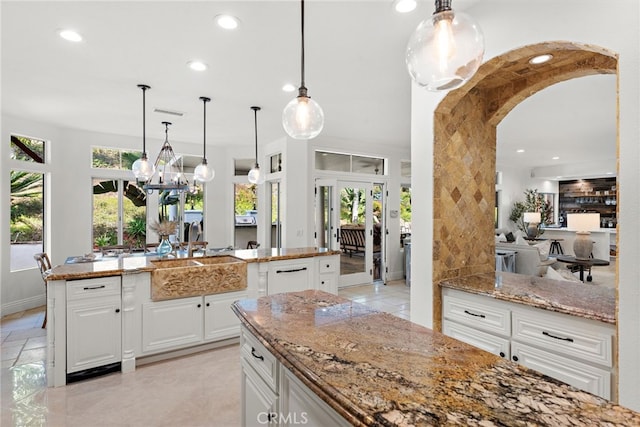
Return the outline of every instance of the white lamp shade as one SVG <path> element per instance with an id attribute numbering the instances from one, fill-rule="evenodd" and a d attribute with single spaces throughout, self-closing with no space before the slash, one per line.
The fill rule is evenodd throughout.
<path id="1" fill-rule="evenodd" d="M 538 224 L 541 223 L 541 213 L 539 212 L 525 212 L 523 215 L 523 219 L 525 223 L 534 223 Z"/>
<path id="2" fill-rule="evenodd" d="M 298 96 L 288 103 L 283 111 L 282 118 L 283 127 L 289 136 L 295 139 L 311 139 L 319 135 L 322 130 L 324 123 L 324 114 L 322 109 L 319 104 L 310 98 L 305 96 Z"/>
<path id="3" fill-rule="evenodd" d="M 585 232 L 590 231 L 598 230 L 600 227 L 600 213 L 577 213 L 573 214 L 567 214 L 567 226 L 568 230 L 579 231 Z"/>
<path id="4" fill-rule="evenodd" d="M 482 31 L 477 23 L 467 15 L 450 10 L 436 13 L 420 23 L 410 38 L 406 50 L 406 64 L 410 75 L 417 84 L 431 91 L 439 91 L 455 89 L 463 84 L 473 76 L 481 64 L 484 53 L 484 39 Z"/>
<path id="5" fill-rule="evenodd" d="M 194 171 L 194 179 L 200 182 L 209 182 L 213 180 L 215 176 L 215 172 L 213 168 L 209 166 L 204 160 L 203 162 L 196 167 Z"/>

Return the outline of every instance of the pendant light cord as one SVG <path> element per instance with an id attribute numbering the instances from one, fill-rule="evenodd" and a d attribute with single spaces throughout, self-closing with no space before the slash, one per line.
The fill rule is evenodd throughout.
<path id="1" fill-rule="evenodd" d="M 301 0 L 301 89 L 305 87 L 305 50 L 304 29 L 304 0 Z"/>
<path id="2" fill-rule="evenodd" d="M 146 109 L 146 90 L 151 88 L 150 87 L 150 86 L 142 84 L 139 84 L 138 87 L 142 89 L 143 93 L 143 122 L 142 120 L 143 126 L 143 157 L 146 157 L 146 113 L 145 115 Z"/>
<path id="3" fill-rule="evenodd" d="M 203 161 L 206 162 L 206 103 L 210 101 L 211 99 L 203 96 L 203 97 L 198 98 L 203 102 L 204 106 L 203 111 Z"/>
<path id="4" fill-rule="evenodd" d="M 203 112 L 203 160 L 206 160 L 206 104 L 207 100 L 203 100 L 203 107 L 204 105 Z"/>
<path id="5" fill-rule="evenodd" d="M 257 106 L 252 106 L 251 108 L 254 112 L 254 119 L 255 139 L 255 164 L 258 165 L 258 141 L 257 120 L 257 113 L 261 108 Z"/>

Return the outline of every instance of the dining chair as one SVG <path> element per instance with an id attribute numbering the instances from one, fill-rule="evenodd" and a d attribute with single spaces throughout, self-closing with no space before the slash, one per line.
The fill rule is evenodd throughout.
<path id="1" fill-rule="evenodd" d="M 34 259 L 35 259 L 41 274 L 45 287 L 45 316 L 43 321 L 42 328 L 46 328 L 47 318 L 46 302 L 47 300 L 47 278 L 52 268 L 50 260 L 46 252 L 43 252 L 34 254 Z"/>
<path id="2" fill-rule="evenodd" d="M 253 240 L 249 240 L 247 244 L 247 249 L 255 249 L 259 248 L 260 244 L 257 241 Z"/>

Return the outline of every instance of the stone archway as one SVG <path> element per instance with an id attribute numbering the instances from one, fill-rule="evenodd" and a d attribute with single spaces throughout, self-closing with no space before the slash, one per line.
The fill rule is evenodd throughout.
<path id="1" fill-rule="evenodd" d="M 495 271 L 494 212 L 496 144 L 496 126 L 514 107 L 528 97 L 553 84 L 575 78 L 597 74 L 616 74 L 618 61 L 616 54 L 599 47 L 571 42 L 555 41 L 526 46 L 508 52 L 484 63 L 473 78 L 462 87 L 449 93 L 440 103 L 434 113 L 434 195 L 433 202 L 434 222 L 433 273 L 434 329 L 441 330 L 441 297 L 438 283 L 445 279 Z M 528 62 L 532 57 L 548 53 L 553 55 L 553 60 L 539 65 L 533 65 Z"/>

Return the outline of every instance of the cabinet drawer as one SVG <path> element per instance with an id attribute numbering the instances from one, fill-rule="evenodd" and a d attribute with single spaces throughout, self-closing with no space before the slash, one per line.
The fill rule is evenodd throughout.
<path id="1" fill-rule="evenodd" d="M 67 301 L 71 301 L 113 295 L 120 295 L 121 283 L 121 276 L 110 276 L 110 277 L 86 279 L 71 281 L 67 282 Z"/>
<path id="2" fill-rule="evenodd" d="M 510 356 L 510 340 L 483 332 L 476 329 L 459 324 L 444 319 L 443 326 L 443 333 L 448 336 L 464 342 L 509 360 Z"/>
<path id="3" fill-rule="evenodd" d="M 338 271 L 338 260 L 336 260 L 334 256 L 330 257 L 318 257 L 318 262 L 319 274 L 328 273 L 334 273 Z"/>
<path id="4" fill-rule="evenodd" d="M 612 344 L 614 331 L 612 324 L 610 328 L 605 324 L 587 319 L 577 320 L 571 317 L 558 313 L 527 309 L 523 307 L 513 311 L 512 315 L 513 325 L 513 339 L 528 344 L 535 345 L 546 350 L 555 352 L 559 354 L 589 362 L 597 363 L 606 367 L 612 367 L 613 363 L 612 350 Z"/>
<path id="5" fill-rule="evenodd" d="M 278 364 L 275 358 L 256 338 L 243 328 L 241 338 L 241 356 L 244 361 L 255 370 L 258 374 L 271 388 L 274 392 L 278 390 Z"/>
<path id="6" fill-rule="evenodd" d="M 267 290 L 269 295 L 286 292 L 300 291 L 314 288 L 313 275 L 313 259 L 308 260 L 276 262 L 270 262 L 268 269 Z"/>
<path id="7" fill-rule="evenodd" d="M 554 354 L 529 346 L 516 342 L 512 342 L 512 359 L 529 368 L 583 390 L 607 399 L 611 399 L 611 372 Z"/>
<path id="8" fill-rule="evenodd" d="M 488 297 L 484 297 L 469 293 L 463 292 L 458 292 L 454 290 L 444 289 L 443 294 L 443 314 L 444 318 L 479 329 L 504 336 L 509 336 L 511 333 L 511 311 L 506 307 Z"/>

